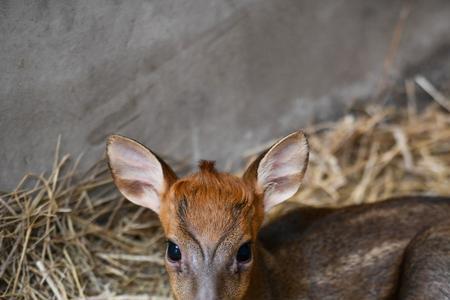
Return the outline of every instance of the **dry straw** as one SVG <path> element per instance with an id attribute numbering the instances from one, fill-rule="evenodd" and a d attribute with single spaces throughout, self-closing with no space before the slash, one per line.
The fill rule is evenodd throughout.
<path id="1" fill-rule="evenodd" d="M 84 175 L 76 171 L 76 162 L 70 164 L 68 156 L 57 157 L 50 175 L 27 175 L 13 192 L 2 194 L 0 198 L 0 298 L 11 299 L 165 299 L 169 297 L 167 278 L 163 269 L 163 257 L 164 239 L 157 219 L 153 213 L 137 207 L 120 197 L 112 184 L 104 162 L 100 162 Z M 291 202 L 317 206 L 342 206 L 376 201 L 394 195 L 415 194 L 450 195 L 450 114 L 441 107 L 432 104 L 419 114 L 412 109 L 402 111 L 389 108 L 372 107 L 356 114 L 350 114 L 335 122 L 320 124 L 307 129 L 312 152 L 309 167 L 303 188 Z M 274 214 L 281 214 L 291 204 L 275 208 Z M 249 160 L 266 145 L 248 155 Z"/>

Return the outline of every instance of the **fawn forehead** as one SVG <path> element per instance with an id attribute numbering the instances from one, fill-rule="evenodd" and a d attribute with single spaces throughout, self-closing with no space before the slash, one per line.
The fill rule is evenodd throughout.
<path id="1" fill-rule="evenodd" d="M 215 240 L 224 233 L 233 229 L 238 229 L 250 225 L 252 208 L 254 197 L 252 189 L 236 176 L 224 173 L 220 173 L 216 171 L 212 162 L 201 162 L 199 172 L 179 180 L 172 185 L 168 194 L 168 218 L 169 222 L 178 226 L 170 226 L 174 229 L 186 229 L 197 234 Z"/>

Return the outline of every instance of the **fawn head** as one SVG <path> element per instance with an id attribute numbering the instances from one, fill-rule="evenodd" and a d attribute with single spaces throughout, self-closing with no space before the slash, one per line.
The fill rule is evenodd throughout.
<path id="1" fill-rule="evenodd" d="M 125 197 L 136 204 L 149 208 L 158 214 L 167 240 L 165 263 L 168 272 L 173 293 L 177 299 L 241 299 L 246 293 L 249 286 L 254 263 L 258 259 L 255 247 L 258 232 L 263 220 L 265 212 L 294 195 L 299 188 L 307 166 L 309 150 L 305 135 L 300 130 L 283 138 L 259 156 L 248 168 L 242 178 L 216 171 L 213 161 L 200 161 L 198 172 L 179 179 L 166 163 L 153 152 L 137 142 L 118 135 L 110 136 L 107 143 L 107 155 L 111 172 L 116 186 Z"/>

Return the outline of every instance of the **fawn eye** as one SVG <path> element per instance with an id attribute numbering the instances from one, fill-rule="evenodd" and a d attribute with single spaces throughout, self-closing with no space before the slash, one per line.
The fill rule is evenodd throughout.
<path id="1" fill-rule="evenodd" d="M 167 244 L 167 257 L 168 257 L 170 261 L 176 262 L 181 260 L 181 252 L 179 246 L 172 242 L 173 241 L 168 241 Z"/>
<path id="2" fill-rule="evenodd" d="M 240 263 L 245 263 L 251 260 L 252 255 L 250 242 L 247 242 L 240 246 L 240 247 L 238 250 L 236 257 L 237 262 Z"/>

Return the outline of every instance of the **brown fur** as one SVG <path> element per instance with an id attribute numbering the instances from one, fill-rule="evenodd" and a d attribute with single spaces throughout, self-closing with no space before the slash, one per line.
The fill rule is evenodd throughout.
<path id="1" fill-rule="evenodd" d="M 335 210 L 313 209 L 298 209 L 262 228 L 260 233 L 261 249 L 267 253 L 269 269 L 267 281 L 271 282 L 270 290 L 273 296 L 262 299 L 449 299 L 450 277 L 442 275 L 450 273 L 450 224 L 445 221 L 450 219 L 450 198 L 416 197 L 404 197 L 374 204 L 358 206 Z M 437 232 L 435 238 L 439 243 L 434 242 L 432 248 L 430 232 Z M 445 286 L 446 290 L 437 291 L 437 286 Z M 419 260 L 427 257 L 427 265 Z M 434 285 L 436 292 L 432 292 L 428 289 Z M 440 268 L 440 274 L 434 270 Z M 418 249 L 418 242 L 422 248 Z M 417 265 L 412 267 L 413 261 Z M 284 280 L 277 280 L 278 276 Z"/>

